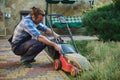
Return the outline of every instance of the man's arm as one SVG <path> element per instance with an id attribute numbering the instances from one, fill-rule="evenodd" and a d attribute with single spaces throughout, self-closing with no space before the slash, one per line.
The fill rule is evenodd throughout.
<path id="1" fill-rule="evenodd" d="M 59 45 L 51 41 L 44 36 L 43 35 L 39 35 L 38 40 L 39 41 L 47 45 L 52 46 L 58 51 L 61 51 L 61 49 Z"/>
<path id="2" fill-rule="evenodd" d="M 52 30 L 49 28 L 46 29 L 46 34 L 51 34 L 55 36 L 56 37 L 60 36 L 59 35 L 53 31 L 52 33 Z"/>

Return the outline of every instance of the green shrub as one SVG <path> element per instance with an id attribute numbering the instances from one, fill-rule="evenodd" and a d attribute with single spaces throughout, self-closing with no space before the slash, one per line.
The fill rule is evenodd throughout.
<path id="1" fill-rule="evenodd" d="M 120 9 L 120 0 L 112 0 L 114 4 L 116 9 Z"/>
<path id="2" fill-rule="evenodd" d="M 95 10 L 93 10 L 87 13 L 82 16 L 83 23 L 86 28 L 87 31 L 89 35 L 97 35 L 100 40 L 109 41 L 120 41 L 120 21 L 119 23 L 120 19 L 120 11 L 115 9 L 114 8 L 112 4 L 108 5 L 107 5 L 103 7 L 99 8 Z"/>

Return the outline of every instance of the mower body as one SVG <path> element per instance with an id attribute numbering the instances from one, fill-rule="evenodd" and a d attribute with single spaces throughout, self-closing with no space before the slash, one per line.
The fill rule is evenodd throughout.
<path id="1" fill-rule="evenodd" d="M 89 62 L 85 57 L 80 54 L 76 52 L 75 48 L 70 44 L 66 43 L 63 42 L 65 41 L 61 42 L 58 44 L 62 49 L 62 52 L 60 53 L 55 50 L 54 47 L 50 46 L 48 46 L 48 54 L 54 61 L 54 68 L 57 70 L 61 69 L 65 71 L 70 73 L 72 76 L 76 76 L 77 74 L 82 72 L 82 71 L 91 69 L 92 68 L 90 63 Z M 54 41 L 53 39 L 52 41 Z"/>

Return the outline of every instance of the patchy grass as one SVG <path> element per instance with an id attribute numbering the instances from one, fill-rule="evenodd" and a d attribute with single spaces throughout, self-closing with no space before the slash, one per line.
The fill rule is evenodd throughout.
<path id="1" fill-rule="evenodd" d="M 77 46 L 80 53 L 86 57 L 87 57 L 89 61 L 90 61 L 93 66 L 93 70 L 89 71 L 87 71 L 83 73 L 80 75 L 79 75 L 75 78 L 72 77 L 68 74 L 71 80 L 119 80 L 120 78 L 120 42 L 107 42 L 91 41 L 76 41 Z"/>

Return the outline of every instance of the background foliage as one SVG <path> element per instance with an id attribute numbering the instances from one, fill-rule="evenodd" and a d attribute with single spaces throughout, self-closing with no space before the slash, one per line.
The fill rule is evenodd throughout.
<path id="1" fill-rule="evenodd" d="M 114 3 L 116 4 L 112 4 L 106 5 L 104 6 L 88 12 L 89 13 L 84 14 L 82 18 L 84 26 L 86 27 L 86 30 L 89 35 L 97 35 L 100 40 L 109 41 L 120 41 L 120 21 L 119 23 L 120 19 L 120 12 L 118 8 L 120 6 L 115 5 L 118 4 L 118 1 L 120 5 L 120 0 L 116 0 Z"/>

